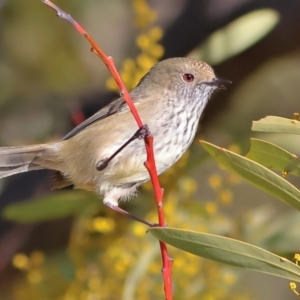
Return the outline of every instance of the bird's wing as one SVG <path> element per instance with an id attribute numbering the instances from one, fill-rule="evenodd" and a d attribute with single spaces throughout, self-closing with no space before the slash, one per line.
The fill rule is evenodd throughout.
<path id="1" fill-rule="evenodd" d="M 83 122 L 70 131 L 62 140 L 66 140 L 69 139 L 77 134 L 90 125 L 105 118 L 109 116 L 117 113 L 121 111 L 124 111 L 129 109 L 126 102 L 121 98 L 119 98 L 103 108 L 96 113 L 94 115 L 87 119 Z"/>

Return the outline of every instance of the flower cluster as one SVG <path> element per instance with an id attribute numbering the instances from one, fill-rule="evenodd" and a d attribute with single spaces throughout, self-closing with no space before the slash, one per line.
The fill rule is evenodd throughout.
<path id="1" fill-rule="evenodd" d="M 163 32 L 161 28 L 152 24 L 156 17 L 156 13 L 148 5 L 146 0 L 132 0 L 132 3 L 135 14 L 135 24 L 140 29 L 140 33 L 136 37 L 135 43 L 140 52 L 135 59 L 125 58 L 122 69 L 120 72 L 121 77 L 126 87 L 130 90 L 136 86 L 138 82 L 145 74 L 162 56 L 164 52 L 163 47 L 159 43 L 163 35 Z M 107 80 L 107 89 L 118 91 L 118 88 L 112 77 Z"/>

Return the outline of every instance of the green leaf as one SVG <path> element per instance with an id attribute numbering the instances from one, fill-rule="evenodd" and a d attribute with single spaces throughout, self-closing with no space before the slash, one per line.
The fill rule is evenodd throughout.
<path id="1" fill-rule="evenodd" d="M 223 148 L 218 147 L 210 143 L 203 141 L 199 141 L 206 150 L 209 153 L 221 164 L 228 169 L 240 175 L 246 180 L 255 186 L 279 199 L 289 205 L 300 211 L 300 191 L 287 181 L 283 178 L 273 172 L 265 167 L 249 159 L 237 154 Z"/>
<path id="2" fill-rule="evenodd" d="M 268 116 L 264 118 L 257 121 L 253 121 L 252 128 L 250 128 L 254 131 L 267 132 L 279 133 L 300 134 L 300 123 L 298 120 L 290 119 L 274 116 Z"/>
<path id="3" fill-rule="evenodd" d="M 198 256 L 235 266 L 272 275 L 300 282 L 300 267 L 288 260 L 256 246 L 232 239 L 211 234 L 194 232 L 170 228 L 158 228 L 150 228 L 148 231 L 154 236 L 160 240 L 165 242 L 175 247 Z"/>
<path id="4" fill-rule="evenodd" d="M 24 223 L 29 223 L 42 221 L 46 220 L 55 219 L 78 214 L 83 211 L 88 205 L 100 203 L 98 199 L 91 193 L 75 191 L 62 191 L 40 199 L 36 200 L 30 200 L 16 204 L 9 205 L 4 209 L 2 213 L 3 217 L 9 220 Z"/>
<path id="5" fill-rule="evenodd" d="M 246 157 L 268 168 L 279 170 L 287 174 L 291 173 L 295 175 L 300 176 L 300 159 L 295 155 L 276 145 L 269 142 L 257 139 L 251 139 L 251 148 L 249 152 Z"/>
<path id="6" fill-rule="evenodd" d="M 217 64 L 244 51 L 251 46 L 256 43 L 270 32 L 276 25 L 280 19 L 278 12 L 272 9 L 266 8 L 252 11 L 237 18 L 226 26 L 216 31 L 205 40 L 201 46 L 193 51 L 191 55 L 207 62 L 213 65 Z"/>

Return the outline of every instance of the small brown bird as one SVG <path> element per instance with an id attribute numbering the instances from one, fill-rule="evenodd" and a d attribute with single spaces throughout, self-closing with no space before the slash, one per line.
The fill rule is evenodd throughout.
<path id="1" fill-rule="evenodd" d="M 104 196 L 104 204 L 118 211 L 122 211 L 118 206 L 119 201 L 128 199 L 135 193 L 138 186 L 150 179 L 144 164 L 146 157 L 144 141 L 140 138 L 135 139 L 120 151 L 120 147 L 130 140 L 138 129 L 137 125 L 127 105 L 121 97 L 98 112 L 75 128 L 60 141 L 52 143 L 26 146 L 0 148 L 0 178 L 31 170 L 48 169 L 57 170 L 55 188 L 60 188 L 72 185 L 78 188 L 95 192 Z M 216 78 L 212 68 L 204 62 L 189 58 L 171 58 L 158 63 L 145 75 L 130 94 L 144 124 L 146 124 L 154 138 L 154 148 L 157 170 L 160 175 L 173 165 L 183 154 L 192 142 L 195 135 L 200 117 L 209 99 L 214 91 L 223 87 L 229 81 Z"/>

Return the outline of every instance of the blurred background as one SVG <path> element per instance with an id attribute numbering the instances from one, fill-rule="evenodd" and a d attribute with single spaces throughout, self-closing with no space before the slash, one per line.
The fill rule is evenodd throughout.
<path id="1" fill-rule="evenodd" d="M 175 0 L 91 0 L 87 1 L 57 0 L 56 4 L 69 13 L 93 36 L 105 53 L 113 57 L 128 88 L 132 89 L 144 73 L 156 62 L 166 57 L 189 56 L 204 60 L 213 66 L 217 75 L 234 81 L 228 90 L 219 92 L 210 102 L 202 118 L 196 140 L 203 139 L 244 154 L 249 150 L 251 136 L 261 137 L 299 154 L 298 140 L 293 136 L 255 134 L 251 132 L 251 122 L 267 115 L 290 117 L 299 110 L 300 79 L 300 2 L 296 0 L 205 0 L 199 1 Z M 163 299 L 160 255 L 157 241 L 146 233 L 146 227 L 126 219 L 105 208 L 97 195 L 80 191 L 51 191 L 49 180 L 52 172 L 38 171 L 0 181 L 0 300 L 44 299 L 65 300 Z M 0 0 L 0 146 L 7 146 L 37 143 L 60 139 L 73 127 L 118 96 L 116 87 L 105 67 L 97 57 L 90 52 L 90 45 L 72 27 L 39 1 Z M 223 235 L 251 243 L 291 259 L 300 249 L 298 234 L 299 214 L 282 203 L 251 186 L 217 165 L 195 141 L 188 153 L 170 170 L 160 178 L 165 191 L 165 213 L 169 226 Z M 292 299 L 296 297 L 290 289 L 288 281 L 211 262 L 171 248 L 170 253 L 173 258 L 174 299 Z M 156 220 L 155 207 L 150 183 L 142 187 L 137 198 L 121 206 L 148 220 Z M 287 178 L 299 188 L 299 179 Z"/>

